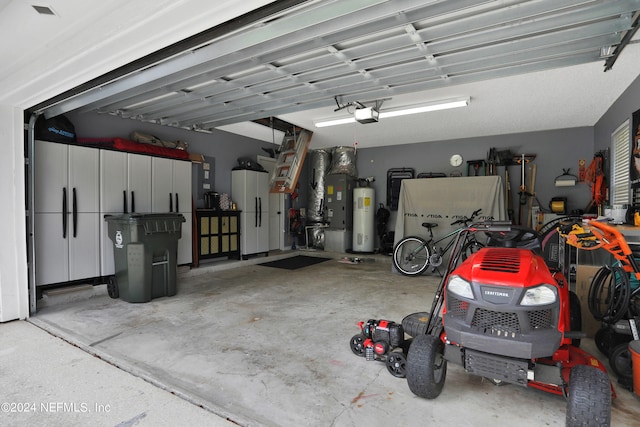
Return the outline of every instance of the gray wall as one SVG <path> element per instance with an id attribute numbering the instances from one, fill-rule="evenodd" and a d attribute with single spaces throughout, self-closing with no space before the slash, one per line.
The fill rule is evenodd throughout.
<path id="1" fill-rule="evenodd" d="M 595 144 L 595 151 L 603 150 L 609 148 L 611 143 L 611 133 L 627 119 L 631 119 L 632 113 L 640 109 L 640 77 L 638 77 L 623 93 L 594 126 Z M 637 130 L 632 129 L 630 134 L 633 138 Z"/>
<path id="2" fill-rule="evenodd" d="M 572 173 L 578 175 L 578 159 L 586 159 L 588 164 L 594 153 L 594 141 L 593 128 L 589 127 L 576 128 L 505 135 L 462 139 L 387 147 L 359 149 L 357 153 L 358 173 L 360 177 L 374 176 L 376 180 L 372 186 L 376 191 L 376 201 L 386 203 L 386 174 L 388 169 L 405 167 L 414 168 L 416 172 L 442 172 L 448 175 L 456 170 L 466 176 L 466 160 L 486 159 L 489 149 L 495 147 L 499 150 L 509 150 L 517 154 L 536 154 L 535 162 L 537 166 L 535 192 L 543 209 L 547 208 L 552 197 L 567 197 L 569 210 L 586 208 L 590 200 L 590 189 L 586 184 L 580 183 L 574 187 L 554 187 L 554 179 L 563 173 L 563 169 L 570 168 Z M 520 183 L 520 170 L 518 165 L 508 167 L 516 216 L 518 211 L 518 191 Z M 464 157 L 463 166 L 457 169 L 449 166 L 449 157 L 456 152 Z M 395 216 L 393 211 L 389 230 L 394 228 Z M 498 171 L 504 178 L 504 168 L 499 167 Z"/>

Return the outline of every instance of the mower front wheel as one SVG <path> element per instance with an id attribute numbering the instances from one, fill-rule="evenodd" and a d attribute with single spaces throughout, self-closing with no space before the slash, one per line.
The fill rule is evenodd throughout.
<path id="1" fill-rule="evenodd" d="M 432 335 L 419 335 L 413 339 L 408 351 L 406 375 L 409 388 L 415 394 L 420 397 L 428 399 L 434 399 L 439 396 L 443 388 L 446 376 L 447 366 L 447 361 L 443 358 L 444 349 L 444 345 L 440 339 Z"/>
<path id="2" fill-rule="evenodd" d="M 577 365 L 571 368 L 567 403 L 566 420 L 566 426 L 570 427 L 577 426 L 585 427 L 610 426 L 611 410 L 611 385 L 607 374 L 599 369 L 588 365 Z"/>

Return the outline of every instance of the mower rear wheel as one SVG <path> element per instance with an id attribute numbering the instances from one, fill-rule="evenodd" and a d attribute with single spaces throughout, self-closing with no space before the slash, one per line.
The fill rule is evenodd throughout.
<path id="1" fill-rule="evenodd" d="M 611 385 L 607 374 L 599 369 L 588 365 L 576 365 L 571 369 L 568 393 L 566 417 L 566 426 L 570 427 L 577 426 L 585 427 L 606 426 L 610 426 L 611 410 Z"/>
<path id="2" fill-rule="evenodd" d="M 633 373 L 631 353 L 628 347 L 629 347 L 628 343 L 622 343 L 614 347 L 611 351 L 609 356 L 609 360 L 612 371 L 617 375 L 620 380 L 633 380 Z"/>
<path id="3" fill-rule="evenodd" d="M 620 344 L 627 343 L 634 338 L 630 335 L 622 334 L 618 333 L 609 325 L 603 327 L 596 332 L 594 339 L 596 346 L 605 356 L 609 357 L 613 349 Z"/>
<path id="4" fill-rule="evenodd" d="M 398 351 L 392 351 L 387 355 L 386 364 L 388 370 L 394 377 L 401 378 L 406 378 L 406 358 L 403 352 L 400 350 Z"/>
<path id="5" fill-rule="evenodd" d="M 350 347 L 352 351 L 355 355 L 363 357 L 365 356 L 365 352 L 364 343 L 365 339 L 363 335 L 361 334 L 357 334 L 352 337 L 350 341 Z"/>
<path id="6" fill-rule="evenodd" d="M 415 337 L 409 349 L 407 357 L 407 370 L 406 374 L 408 386 L 413 393 L 420 397 L 428 399 L 433 399 L 439 396 L 443 388 L 446 376 L 447 366 L 447 361 L 443 358 L 444 345 L 440 339 L 432 335 L 420 335 Z"/>

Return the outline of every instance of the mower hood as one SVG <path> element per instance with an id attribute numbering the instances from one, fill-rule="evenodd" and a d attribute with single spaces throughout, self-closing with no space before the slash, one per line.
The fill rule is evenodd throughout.
<path id="1" fill-rule="evenodd" d="M 464 262 L 453 272 L 471 282 L 496 286 L 507 286 L 513 288 L 522 288 L 544 284 L 554 284 L 555 282 L 543 259 L 527 249 L 488 247 L 480 250 Z"/>

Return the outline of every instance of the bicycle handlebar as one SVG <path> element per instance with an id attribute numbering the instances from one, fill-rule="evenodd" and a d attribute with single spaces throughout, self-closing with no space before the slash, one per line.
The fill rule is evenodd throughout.
<path id="1" fill-rule="evenodd" d="M 459 219 L 455 221 L 450 224 L 451 225 L 463 224 L 468 225 L 469 222 L 473 221 L 476 216 L 483 210 L 481 208 L 471 213 L 471 217 L 466 217 Z"/>
<path id="2" fill-rule="evenodd" d="M 469 228 L 475 231 L 480 231 L 501 232 L 506 232 L 511 231 L 512 223 L 509 221 L 497 221 L 492 220 L 479 223 L 475 223 Z"/>

